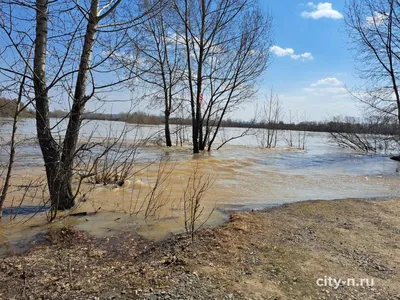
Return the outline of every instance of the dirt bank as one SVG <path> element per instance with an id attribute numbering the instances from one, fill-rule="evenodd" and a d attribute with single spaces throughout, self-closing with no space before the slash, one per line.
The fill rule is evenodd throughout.
<path id="1" fill-rule="evenodd" d="M 201 231 L 192 245 L 185 236 L 176 236 L 161 243 L 150 243 L 131 236 L 96 239 L 82 233 L 66 229 L 48 234 L 46 242 L 21 255 L 15 255 L 0 259 L 0 299 L 108 299 L 315 299 L 400 299 L 400 200 L 339 200 L 335 201 L 314 201 L 291 204 L 261 212 L 237 213 L 232 215 L 230 222 L 220 227 Z M 322 285 L 329 282 L 329 277 L 335 280 L 353 278 L 358 286 L 341 286 L 337 288 Z M 364 284 L 360 286 L 360 279 L 369 279 Z"/>

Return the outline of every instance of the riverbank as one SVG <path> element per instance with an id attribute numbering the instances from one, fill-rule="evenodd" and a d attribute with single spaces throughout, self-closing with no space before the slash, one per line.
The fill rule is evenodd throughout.
<path id="1" fill-rule="evenodd" d="M 44 242 L 22 255 L 13 255 L 0 259 L 0 299 L 96 299 L 324 299 L 400 299 L 400 200 L 339 200 L 335 201 L 312 201 L 289 204 L 264 211 L 234 213 L 229 222 L 216 228 L 201 230 L 192 244 L 183 234 L 158 243 L 145 241 L 134 235 L 96 239 L 81 232 L 64 229 L 49 233 Z M 337 289 L 329 286 L 329 277 L 336 280 L 353 279 L 358 286 L 341 286 Z M 361 286 L 361 279 L 367 280 Z"/>

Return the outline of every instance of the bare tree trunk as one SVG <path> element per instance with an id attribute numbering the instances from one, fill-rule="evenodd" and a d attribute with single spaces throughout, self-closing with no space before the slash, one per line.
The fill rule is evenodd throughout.
<path id="1" fill-rule="evenodd" d="M 206 5 L 205 0 L 201 0 L 201 29 L 200 38 L 199 53 L 199 57 L 197 77 L 197 81 L 196 114 L 196 121 L 198 128 L 198 132 L 199 150 L 203 152 L 205 145 L 203 142 L 203 126 L 201 108 L 201 102 L 200 100 L 202 96 L 202 87 L 204 55 L 205 48 L 204 41 L 205 30 L 206 12 Z"/>
<path id="2" fill-rule="evenodd" d="M 399 123 L 399 128 L 400 126 L 400 97 L 396 76 L 396 70 L 394 70 L 392 43 L 393 35 L 392 31 L 393 21 L 393 15 L 394 11 L 393 2 L 392 0 L 390 3 L 390 10 L 388 18 L 388 33 L 386 49 L 387 49 L 389 64 L 391 83 L 392 81 L 393 90 L 395 94 L 397 109 L 397 116 Z"/>
<path id="3" fill-rule="evenodd" d="M 99 19 L 97 15 L 99 0 L 92 0 L 87 29 L 85 36 L 73 102 L 63 146 L 62 151 L 53 138 L 50 129 L 48 92 L 46 86 L 46 76 L 45 72 L 46 64 L 47 37 L 48 29 L 48 0 L 37 0 L 36 35 L 34 66 L 35 75 L 34 81 L 36 104 L 36 109 L 37 131 L 40 145 L 45 162 L 47 178 L 52 206 L 57 209 L 62 210 L 71 209 L 74 205 L 74 199 L 72 191 L 72 175 L 73 159 L 75 154 L 78 137 L 82 119 L 82 114 L 87 100 L 85 94 L 90 66 L 90 60 L 95 39 L 96 29 Z"/>
<path id="4" fill-rule="evenodd" d="M 170 129 L 169 118 L 169 112 L 168 114 L 166 110 L 165 115 L 165 135 L 166 143 L 167 147 L 171 147 L 172 145 Z"/>
<path id="5" fill-rule="evenodd" d="M 62 171 L 63 175 L 59 176 L 60 182 L 60 194 L 62 201 L 59 205 L 58 209 L 68 209 L 74 206 L 74 201 L 71 184 L 72 176 L 73 161 L 76 149 L 82 117 L 87 99 L 85 95 L 90 67 L 90 64 L 98 21 L 98 10 L 99 0 L 92 0 L 87 28 L 79 68 L 75 89 L 74 99 L 71 111 L 67 129 L 63 145 L 61 160 Z"/>
<path id="6" fill-rule="evenodd" d="M 188 2 L 189 1 L 185 0 L 185 14 L 184 18 L 185 34 L 185 38 L 186 56 L 188 64 L 187 63 L 188 73 L 188 78 L 190 97 L 191 110 L 192 124 L 192 132 L 193 152 L 194 154 L 199 153 L 199 146 L 198 133 L 199 133 L 196 110 L 198 104 L 195 103 L 196 100 L 194 95 L 192 69 L 191 56 L 190 43 L 190 39 L 189 34 L 190 26 L 189 21 L 190 23 L 189 8 Z"/>
<path id="7" fill-rule="evenodd" d="M 164 114 L 165 138 L 167 148 L 172 146 L 170 127 L 169 121 L 171 112 L 172 100 L 171 88 L 172 89 L 171 84 L 169 90 L 165 88 L 166 86 L 166 80 L 163 70 L 162 72 L 162 76 L 164 84 L 164 92 L 165 110 Z"/>
<path id="8" fill-rule="evenodd" d="M 113 0 L 103 1 L 100 9 L 100 0 L 87 0 L 83 6 L 73 1 L 66 1 L 59 3 L 59 1 L 35 0 L 30 6 L 23 1 L 9 1 L 8 23 L 1 22 L 0 27 L 6 34 L 11 43 L 8 47 L 16 50 L 16 55 L 28 68 L 33 77 L 34 99 L 35 104 L 37 137 L 41 150 L 44 162 L 51 205 L 54 211 L 69 209 L 74 206 L 74 199 L 77 193 L 72 194 L 72 182 L 74 161 L 77 153 L 78 136 L 86 103 L 94 96 L 95 91 L 119 84 L 129 79 L 117 79 L 110 84 L 102 85 L 95 85 L 95 76 L 93 76 L 93 88 L 91 92 L 87 92 L 89 74 L 97 72 L 104 65 L 106 60 L 111 60 L 111 53 L 97 60 L 92 58 L 92 53 L 95 42 L 99 24 L 104 20 L 104 35 L 114 33 L 124 33 L 114 39 L 110 35 L 103 41 L 99 39 L 99 46 L 104 48 L 106 52 L 111 52 L 106 44 L 110 43 L 115 52 L 122 47 L 128 28 L 155 9 L 159 9 L 162 1 L 157 1 L 151 9 L 136 17 L 129 14 L 124 14 L 125 20 L 116 15 L 116 10 L 123 0 Z M 64 87 L 70 97 L 70 86 L 63 84 L 72 80 L 76 80 L 71 108 L 64 120 L 68 120 L 65 136 L 58 143 L 53 136 L 50 121 L 50 96 L 60 96 L 53 93 Z M 33 66 L 30 65 L 30 60 L 25 57 L 22 49 L 34 39 L 34 45 Z M 10 63 L 8 67 L 1 70 L 16 75 L 20 78 L 22 74 L 12 68 L 18 64 Z M 35 14 L 35 25 L 31 28 L 29 16 L 32 10 Z M 79 59 L 76 50 L 80 49 L 80 39 L 82 39 L 82 47 Z M 79 68 L 75 69 L 73 61 L 79 61 Z M 13 16 L 25 14 L 26 10 L 26 19 Z M 2 58 L 7 56 L 6 52 L 2 52 Z M 111 72 L 118 72 L 113 67 Z M 29 91 L 25 94 L 30 96 Z M 14 42 L 14 37 L 18 42 Z"/>
<path id="9" fill-rule="evenodd" d="M 150 93 L 154 96 L 148 97 L 158 106 L 160 100 L 163 105 L 164 125 L 164 139 L 166 146 L 171 147 L 172 145 L 170 122 L 170 118 L 180 105 L 176 96 L 184 90 L 183 85 L 184 70 L 186 70 L 186 65 L 182 46 L 177 36 L 174 39 L 171 34 L 173 31 L 173 23 L 174 11 L 172 2 L 160 1 L 164 2 L 162 11 L 141 23 L 133 33 L 140 34 L 141 37 L 136 43 L 133 37 L 134 47 L 131 51 L 138 53 L 138 58 L 126 60 L 125 65 L 135 69 L 134 73 L 149 87 Z M 144 12 L 150 10 L 153 5 L 160 0 L 136 0 L 139 10 Z M 137 59 L 141 61 L 139 65 Z"/>
<path id="10" fill-rule="evenodd" d="M 60 161 L 60 150 L 59 146 L 55 141 L 52 136 L 50 128 L 49 111 L 49 104 L 48 91 L 46 85 L 46 56 L 47 46 L 48 24 L 48 0 L 38 0 L 36 12 L 36 33 L 34 63 L 34 86 L 36 106 L 36 124 L 39 143 L 44 159 L 48 185 L 52 206 L 58 209 L 66 209 L 72 207 L 70 200 L 65 198 L 66 191 L 70 190 L 66 184 L 61 184 L 63 180 L 59 177 L 64 173 L 61 170 L 62 165 Z"/>
<path id="11" fill-rule="evenodd" d="M 16 114 L 14 117 L 12 128 L 11 140 L 10 149 L 9 159 L 5 179 L 3 186 L 1 190 L 0 201 L 0 222 L 2 218 L 2 210 L 4 202 L 5 202 L 9 186 L 10 186 L 10 182 L 12 170 L 15 159 L 15 136 L 17 129 L 18 116 Z M 17 111 L 19 107 L 19 102 L 17 105 Z"/>
<path id="12" fill-rule="evenodd" d="M 195 115 L 192 119 L 192 133 L 193 149 L 193 153 L 195 154 L 199 153 L 199 144 L 198 135 L 199 131 L 198 128 L 198 124 L 196 120 L 196 119 Z"/>

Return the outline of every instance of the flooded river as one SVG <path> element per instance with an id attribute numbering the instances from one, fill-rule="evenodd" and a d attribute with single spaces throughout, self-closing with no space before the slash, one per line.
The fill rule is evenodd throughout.
<path id="1" fill-rule="evenodd" d="M 287 148 L 288 133 L 281 131 L 277 149 L 261 149 L 255 134 L 236 139 L 219 150 L 193 156 L 189 146 L 168 148 L 156 146 L 140 146 L 135 161 L 135 175 L 130 177 L 124 186 L 116 188 L 84 184 L 85 202 L 80 202 L 74 213 L 84 212 L 90 215 L 75 217 L 61 217 L 51 224 L 46 224 L 46 213 L 41 212 L 33 216 L 40 205 L 47 207 L 43 202 L 45 195 L 39 193 L 23 204 L 19 211 L 13 207 L 18 207 L 23 189 L 14 189 L 7 201 L 4 220 L 0 228 L 0 253 L 9 251 L 49 228 L 71 225 L 95 235 L 101 236 L 129 231 L 134 231 L 150 239 L 161 239 L 170 234 L 184 231 L 184 220 L 182 210 L 183 191 L 194 169 L 214 183 L 205 195 L 202 204 L 204 208 L 201 222 L 207 220 L 207 225 L 218 225 L 227 219 L 227 211 L 249 209 L 257 209 L 289 202 L 318 199 L 327 200 L 346 198 L 397 198 L 400 194 L 400 179 L 397 171 L 397 163 L 388 159 L 387 155 L 364 155 L 340 148 L 333 144 L 326 133 L 306 133 L 305 150 Z M 21 185 L 41 176 L 43 172 L 43 162 L 40 155 L 40 151 L 34 138 L 34 120 L 22 120 L 19 130 L 19 140 L 24 141 L 18 149 L 15 175 L 13 179 L 15 185 Z M 143 205 L 147 194 L 157 182 L 160 166 L 168 173 L 163 184 L 164 192 L 159 195 L 159 208 L 157 214 L 147 219 L 136 207 Z M 82 139 L 91 137 L 100 138 L 117 134 L 126 128 L 125 124 L 118 122 L 103 122 L 96 121 L 86 124 L 82 131 Z M 162 127 L 127 125 L 130 129 L 125 138 L 131 141 L 145 138 L 149 136 L 156 137 L 162 131 Z M 240 134 L 243 129 L 225 128 L 222 136 L 226 138 Z M 8 133 L 7 125 L 2 125 L 0 131 L 2 139 L 7 139 Z M 6 151 L 0 153 L 0 163 L 6 160 Z M 65 124 L 60 124 L 53 130 L 62 132 Z M 160 157 L 164 162 L 158 162 Z"/>

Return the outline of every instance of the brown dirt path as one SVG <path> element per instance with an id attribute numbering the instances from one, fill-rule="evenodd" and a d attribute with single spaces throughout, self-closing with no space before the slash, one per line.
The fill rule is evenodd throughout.
<path id="1" fill-rule="evenodd" d="M 0 299 L 364 299 L 400 299 L 400 200 L 338 200 L 334 201 L 313 201 L 290 204 L 260 212 L 248 212 L 234 213 L 228 223 L 217 228 L 201 230 L 191 245 L 185 236 L 176 236 L 160 243 L 147 242 L 133 236 L 96 239 L 79 232 L 66 229 L 48 234 L 46 242 L 35 247 L 25 254 L 0 258 Z M 356 283 L 361 279 L 374 279 L 374 286 L 341 286 L 337 288 L 317 285 L 318 278 L 326 279 L 330 278 L 341 279 L 354 278 Z"/>

